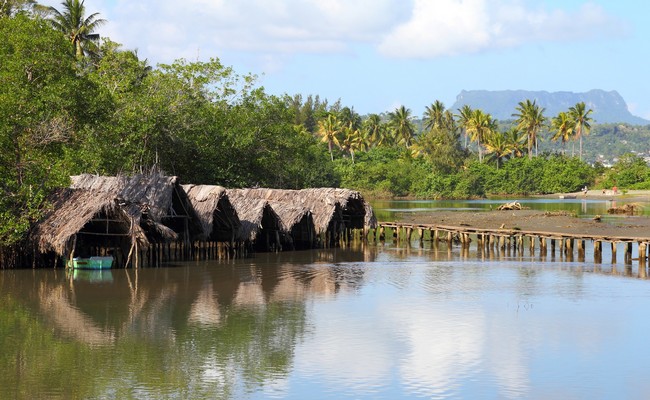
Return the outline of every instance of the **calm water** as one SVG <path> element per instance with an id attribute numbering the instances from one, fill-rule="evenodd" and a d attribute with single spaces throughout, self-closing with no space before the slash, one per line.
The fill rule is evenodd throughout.
<path id="1" fill-rule="evenodd" d="M 225 262 L 188 263 L 157 269 L 103 271 L 99 273 L 67 273 L 61 270 L 0 270 L 0 398 L 216 398 L 249 399 L 428 398 L 545 399 L 650 398 L 650 382 L 645 375 L 649 366 L 650 292 L 647 265 L 623 261 L 623 251 L 613 261 L 607 245 L 599 264 L 589 252 L 582 259 L 550 255 L 504 252 L 477 254 L 474 245 L 468 253 L 445 245 L 401 247 L 388 243 L 375 246 L 278 254 L 258 254 L 255 258 Z"/>

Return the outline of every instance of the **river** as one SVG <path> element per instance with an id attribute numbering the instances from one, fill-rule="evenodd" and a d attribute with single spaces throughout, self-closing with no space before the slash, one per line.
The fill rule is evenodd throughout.
<path id="1" fill-rule="evenodd" d="M 642 399 L 650 397 L 650 382 L 644 377 L 650 354 L 645 344 L 650 326 L 650 284 L 646 265 L 603 257 L 599 264 L 588 254 L 581 260 L 536 254 L 499 252 L 483 255 L 430 244 L 407 246 L 389 242 L 372 245 L 357 243 L 349 248 L 264 254 L 252 258 L 219 262 L 181 263 L 157 269 L 64 272 L 60 270 L 0 270 L 0 398 L 222 398 L 226 399 L 453 398 L 515 399 L 520 398 L 617 398 Z M 378 214 L 404 211 L 410 207 L 377 206 Z M 434 208 L 442 205 L 430 203 L 419 208 Z"/>

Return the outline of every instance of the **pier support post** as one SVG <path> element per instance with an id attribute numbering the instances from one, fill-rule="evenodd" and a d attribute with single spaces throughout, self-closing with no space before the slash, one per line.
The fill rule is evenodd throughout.
<path id="1" fill-rule="evenodd" d="M 625 260 L 627 261 L 631 261 L 632 255 L 632 242 L 628 242 L 626 243 Z"/>
<path id="2" fill-rule="evenodd" d="M 535 238 L 534 236 L 530 236 L 530 241 L 529 245 L 530 249 L 530 254 L 531 256 L 534 255 L 535 251 Z"/>
<path id="3" fill-rule="evenodd" d="M 574 240 L 570 238 L 568 239 L 566 239 L 566 245 L 565 252 L 567 255 L 570 254 L 572 255 L 573 254 L 573 250 Z"/>
<path id="4" fill-rule="evenodd" d="M 639 261 L 645 261 L 647 256 L 647 254 L 646 250 L 647 246 L 645 242 L 639 242 L 638 245 Z"/>

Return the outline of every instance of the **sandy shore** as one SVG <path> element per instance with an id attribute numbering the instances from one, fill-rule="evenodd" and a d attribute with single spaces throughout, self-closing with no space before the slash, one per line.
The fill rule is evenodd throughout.
<path id="1" fill-rule="evenodd" d="M 558 193 L 547 195 L 534 196 L 534 197 L 547 198 L 560 198 L 560 196 L 564 196 L 564 198 L 574 198 L 581 199 L 579 198 L 596 199 L 612 199 L 622 200 L 628 202 L 638 201 L 641 202 L 650 202 L 650 190 L 630 190 L 623 193 L 619 190 L 616 194 L 611 190 L 588 190 L 586 196 L 583 192 L 563 193 Z"/>
<path id="2" fill-rule="evenodd" d="M 494 211 L 474 212 L 442 211 L 416 213 L 418 214 L 408 213 L 399 214 L 397 220 L 401 222 L 417 224 L 434 224 L 452 226 L 469 226 L 477 228 L 492 229 L 502 228 L 517 229 L 524 231 L 582 234 L 589 236 L 599 236 L 629 238 L 645 238 L 650 242 L 650 218 L 643 216 L 617 216 L 608 222 L 600 222 L 589 219 L 578 218 L 567 214 L 557 213 L 547 213 L 542 211 L 530 210 Z"/>

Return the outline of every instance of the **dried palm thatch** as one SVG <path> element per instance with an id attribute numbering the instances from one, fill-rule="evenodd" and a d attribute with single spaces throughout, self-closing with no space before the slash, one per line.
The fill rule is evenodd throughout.
<path id="1" fill-rule="evenodd" d="M 232 241 L 240 230 L 241 222 L 226 192 L 226 189 L 220 186 L 208 185 L 197 185 L 189 184 L 181 186 L 189 198 L 189 200 L 202 225 L 202 233 L 198 238 L 202 240 Z"/>
<path id="2" fill-rule="evenodd" d="M 250 199 L 261 199 L 271 202 L 272 206 L 279 204 L 306 209 L 311 212 L 317 232 L 324 233 L 329 229 L 333 221 L 344 221 L 348 228 L 360 229 L 365 227 L 370 228 L 376 227 L 377 222 L 372 208 L 363 198 L 359 192 L 347 189 L 333 188 L 314 188 L 298 190 L 268 189 L 243 189 L 229 190 L 228 193 L 236 191 L 239 196 Z"/>
<path id="3" fill-rule="evenodd" d="M 102 176 L 87 174 L 72 176 L 72 188 L 89 189 L 108 193 L 118 199 L 123 206 L 128 207 L 133 213 L 137 207 L 143 215 L 143 221 L 164 237 L 166 236 L 165 232 L 170 230 L 183 236 L 186 241 L 191 237 L 202 233 L 202 228 L 195 213 L 194 213 L 186 194 L 180 186 L 178 177 L 172 176 L 166 176 L 160 173 L 155 172 L 150 174 L 137 174 L 133 176 Z"/>
<path id="4" fill-rule="evenodd" d="M 31 234 L 32 239 L 41 253 L 52 251 L 61 256 L 65 254 L 73 237 L 81 232 L 91 235 L 121 236 L 131 242 L 136 241 L 141 245 L 146 245 L 148 241 L 144 231 L 140 226 L 140 213 L 132 213 L 121 207 L 110 193 L 100 192 L 93 190 L 71 189 L 66 188 L 55 191 L 49 198 L 51 208 L 33 228 Z M 97 228 L 101 225 L 101 230 Z"/>
<path id="5" fill-rule="evenodd" d="M 268 201 L 262 199 L 247 197 L 243 191 L 238 189 L 228 189 L 227 194 L 241 222 L 238 236 L 239 240 L 255 242 L 260 232 L 265 229 L 278 232 L 282 231 L 282 225 L 279 217 L 273 209 Z"/>

